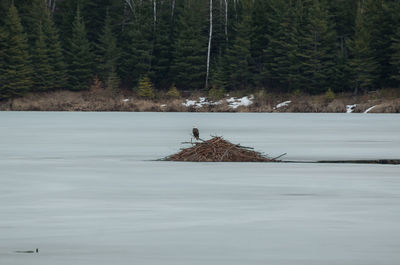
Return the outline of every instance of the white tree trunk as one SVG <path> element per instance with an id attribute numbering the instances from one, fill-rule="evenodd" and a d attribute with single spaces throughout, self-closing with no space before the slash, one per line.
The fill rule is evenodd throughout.
<path id="1" fill-rule="evenodd" d="M 46 3 L 48 10 L 52 11 L 50 12 L 53 13 L 54 13 L 56 2 L 56 0 L 44 0 Z"/>
<path id="2" fill-rule="evenodd" d="M 157 16 L 157 4 L 156 0 L 153 0 L 153 17 L 154 15 L 153 24 L 153 30 L 155 33 L 156 28 Z"/>
<path id="3" fill-rule="evenodd" d="M 171 17 L 173 20 L 175 8 L 175 1 L 177 0 L 172 0 L 172 4 Z"/>
<path id="4" fill-rule="evenodd" d="M 56 0 L 53 0 L 53 3 L 51 11 L 52 9 L 52 13 L 54 13 L 56 6 Z"/>
<path id="5" fill-rule="evenodd" d="M 135 13 L 135 11 L 132 3 L 131 0 L 125 0 L 125 6 L 129 6 L 129 7 L 131 10 L 134 15 Z"/>
<path id="6" fill-rule="evenodd" d="M 233 0 L 234 4 L 235 15 L 236 19 L 238 18 L 237 13 L 237 1 L 239 0 Z"/>
<path id="7" fill-rule="evenodd" d="M 207 68 L 206 77 L 205 86 L 206 90 L 208 87 L 209 71 L 210 61 L 211 45 L 212 35 L 213 25 L 212 10 L 213 6 L 213 2 L 214 1 L 210 0 L 210 20 L 209 37 L 208 46 L 207 63 Z"/>
<path id="8" fill-rule="evenodd" d="M 228 33 L 227 29 L 228 25 L 228 0 L 225 0 L 225 38 L 227 42 L 228 40 Z"/>

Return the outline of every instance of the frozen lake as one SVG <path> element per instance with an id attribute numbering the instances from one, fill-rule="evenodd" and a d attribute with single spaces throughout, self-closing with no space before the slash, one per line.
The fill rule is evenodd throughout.
<path id="1" fill-rule="evenodd" d="M 400 167 L 392 165 L 227 163 L 182 163 L 153 161 L 180 150 L 180 142 L 190 140 L 191 127 L 196 124 L 203 139 L 213 135 L 221 135 L 233 142 L 253 147 L 272 156 L 288 153 L 283 159 L 308 161 L 315 160 L 400 158 L 400 115 L 360 114 L 281 114 L 133 113 L 78 113 L 0 112 L 0 265 L 11 265 L 107 265 L 111 264 L 170 265 L 251 265 L 255 264 L 302 265 L 400 265 Z M 14 251 L 33 250 L 39 248 L 39 254 L 21 254 Z"/>

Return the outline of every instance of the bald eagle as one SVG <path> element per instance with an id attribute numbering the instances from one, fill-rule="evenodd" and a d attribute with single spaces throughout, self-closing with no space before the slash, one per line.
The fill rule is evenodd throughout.
<path id="1" fill-rule="evenodd" d="M 197 141 L 198 139 L 199 141 L 199 131 L 195 126 L 192 131 L 193 135 Z"/>

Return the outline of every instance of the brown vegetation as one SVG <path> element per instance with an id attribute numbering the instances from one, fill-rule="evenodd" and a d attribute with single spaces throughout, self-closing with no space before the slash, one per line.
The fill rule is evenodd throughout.
<path id="1" fill-rule="evenodd" d="M 185 149 L 178 153 L 170 156 L 163 160 L 170 161 L 176 161 L 199 162 L 279 162 L 279 160 L 272 158 L 268 158 L 264 156 L 260 153 L 253 150 L 249 147 L 245 147 L 238 144 L 233 144 L 226 140 L 221 137 L 214 137 L 207 141 L 197 142 L 193 143 L 193 146 Z"/>
<path id="2" fill-rule="evenodd" d="M 269 93 L 265 90 L 260 90 L 254 94 L 253 104 L 247 107 L 242 106 L 235 109 L 231 108 L 224 98 L 219 105 L 206 105 L 200 108 L 193 106 L 187 107 L 183 105 L 184 99 L 178 95 L 170 96 L 167 92 L 157 91 L 155 98 L 151 100 L 139 97 L 132 91 L 117 91 L 105 88 L 101 84 L 97 85 L 93 85 L 90 91 L 70 92 L 72 91 L 58 91 L 42 93 L 32 93 L 28 94 L 24 97 L 6 101 L 0 101 L 0 110 L 25 111 L 115 111 L 158 112 L 316 112 L 339 113 L 346 112 L 346 105 L 358 104 L 353 112 L 364 112 L 369 108 L 375 106 L 369 113 L 400 113 L 400 93 L 399 89 L 385 89 L 373 92 L 355 96 L 351 94 L 325 94 L 312 96 L 299 93 L 299 92 L 283 94 L 277 93 Z M 189 98 L 196 99 L 203 94 L 198 91 L 190 94 L 182 92 L 181 94 Z M 291 101 L 290 105 L 276 109 L 276 105 L 285 101 Z M 230 96 L 243 97 L 243 94 L 230 93 Z"/>

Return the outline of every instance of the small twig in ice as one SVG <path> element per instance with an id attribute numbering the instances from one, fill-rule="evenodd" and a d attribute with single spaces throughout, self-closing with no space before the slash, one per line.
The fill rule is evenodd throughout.
<path id="1" fill-rule="evenodd" d="M 282 154 L 274 158 L 271 159 L 275 160 L 278 159 L 286 155 L 288 153 L 283 153 L 285 154 Z"/>

